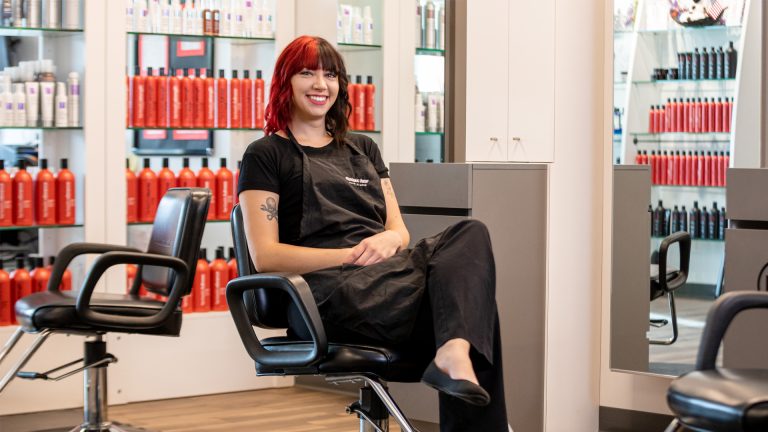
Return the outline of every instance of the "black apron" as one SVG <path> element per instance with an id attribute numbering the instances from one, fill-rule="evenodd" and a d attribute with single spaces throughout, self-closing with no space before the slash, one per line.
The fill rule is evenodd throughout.
<path id="1" fill-rule="evenodd" d="M 427 259 L 435 241 L 422 241 L 413 249 L 403 250 L 386 260 L 369 266 L 345 265 L 320 270 L 303 275 L 310 286 L 324 322 L 362 336 L 396 344 L 405 342 L 411 334 L 425 290 Z M 368 156 L 347 139 L 342 143 L 352 151 L 350 157 L 317 157 L 310 159 L 289 130 L 286 131 L 290 139 L 302 156 L 303 203 L 299 238 L 295 245 L 320 248 L 344 248 L 353 247 L 366 238 L 384 231 L 386 220 L 386 207 L 380 178 Z M 304 332 L 291 325 L 300 334 Z"/>

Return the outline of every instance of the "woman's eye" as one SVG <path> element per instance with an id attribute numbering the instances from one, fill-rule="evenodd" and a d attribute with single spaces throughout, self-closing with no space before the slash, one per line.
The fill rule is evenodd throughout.
<path id="1" fill-rule="evenodd" d="M 327 78 L 336 78 L 337 76 L 338 75 L 334 72 L 327 72 L 326 75 Z"/>
<path id="2" fill-rule="evenodd" d="M 301 75 L 308 76 L 312 75 L 312 72 L 308 70 L 302 70 L 300 73 Z"/>

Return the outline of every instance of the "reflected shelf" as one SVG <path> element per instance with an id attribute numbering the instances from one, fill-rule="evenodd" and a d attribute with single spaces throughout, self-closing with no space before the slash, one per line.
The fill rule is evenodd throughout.
<path id="1" fill-rule="evenodd" d="M 421 48 L 416 48 L 415 51 L 416 55 L 437 56 L 445 56 L 445 50 L 441 49 Z"/>
<path id="2" fill-rule="evenodd" d="M 67 130 L 82 130 L 84 127 L 47 127 L 25 126 L 0 126 L 0 130 L 41 130 L 46 131 Z"/>
<path id="3" fill-rule="evenodd" d="M 219 40 L 227 40 L 235 42 L 255 44 L 262 43 L 275 43 L 275 37 L 252 37 L 240 36 L 218 35 L 193 35 L 185 34 L 167 33 L 145 32 L 140 32 L 130 31 L 126 34 L 137 36 L 155 36 L 178 37 Z"/>
<path id="4" fill-rule="evenodd" d="M 346 52 L 368 51 L 375 50 L 380 50 L 382 47 L 382 45 L 370 44 L 372 45 L 366 44 L 342 43 L 338 43 L 338 47 L 339 51 Z"/>
<path id="5" fill-rule="evenodd" d="M 415 132 L 416 136 L 443 136 L 444 134 L 444 132 Z"/>
<path id="6" fill-rule="evenodd" d="M 354 133 L 361 133 L 380 134 L 381 132 L 381 130 L 360 130 L 352 129 L 348 131 Z"/>
<path id="7" fill-rule="evenodd" d="M 679 132 L 654 133 L 640 132 L 632 132 L 631 134 L 637 142 L 650 141 L 657 142 L 685 142 L 702 143 L 706 142 L 710 143 L 725 142 L 730 142 L 731 132 L 715 132 L 701 133 Z M 637 138 L 647 138 L 642 141 Z"/>
<path id="8" fill-rule="evenodd" d="M 703 186 L 681 185 L 672 185 L 652 184 L 652 187 L 658 189 L 668 189 L 682 191 L 699 191 L 704 190 L 712 192 L 720 192 L 725 193 L 726 189 L 725 186 Z"/>
<path id="9" fill-rule="evenodd" d="M 729 34 L 736 35 L 740 34 L 743 26 L 729 26 L 719 25 L 717 26 L 687 27 L 677 27 L 669 29 L 652 29 L 638 30 L 637 33 L 641 35 L 659 35 L 678 34 L 682 33 L 687 34 L 709 34 L 713 32 L 725 32 Z"/>
<path id="10" fill-rule="evenodd" d="M 724 239 L 715 239 L 693 238 L 692 236 L 691 240 L 694 242 L 698 242 L 717 243 L 724 243 Z M 652 239 L 656 239 L 661 240 L 667 237 L 668 236 L 651 236 Z"/>
<path id="11" fill-rule="evenodd" d="M 714 85 L 727 86 L 735 84 L 735 78 L 728 78 L 724 79 L 711 79 L 689 80 L 658 80 L 636 81 L 632 82 L 633 85 L 652 85 L 656 86 L 671 85 L 686 85 L 691 86 Z"/>
<path id="12" fill-rule="evenodd" d="M 151 127 L 153 128 L 143 127 L 126 127 L 127 130 L 146 131 L 231 131 L 235 132 L 254 131 L 263 131 L 263 128 L 201 128 L 197 127 L 191 128 L 159 128 Z"/>
<path id="13" fill-rule="evenodd" d="M 38 37 L 42 36 L 53 37 L 63 37 L 83 34 L 84 30 L 82 29 L 45 28 L 39 27 L 14 27 L 0 26 L 0 36 L 23 37 Z"/>
<path id="14" fill-rule="evenodd" d="M 36 229 L 56 229 L 77 228 L 81 228 L 85 225 L 81 224 L 70 224 L 66 225 L 40 225 L 18 226 L 0 226 L 0 231 L 14 231 Z"/>
<path id="15" fill-rule="evenodd" d="M 152 226 L 154 222 L 130 222 L 126 225 L 130 227 L 139 226 Z M 226 224 L 230 223 L 230 219 L 218 219 L 216 220 L 208 220 L 207 219 L 206 224 L 222 224 L 226 223 Z"/>

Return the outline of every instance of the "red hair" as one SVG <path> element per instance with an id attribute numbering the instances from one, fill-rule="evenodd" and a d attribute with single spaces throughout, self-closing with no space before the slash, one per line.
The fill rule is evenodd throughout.
<path id="1" fill-rule="evenodd" d="M 348 117 L 351 107 L 347 90 L 348 81 L 345 67 L 342 57 L 334 47 L 322 37 L 300 36 L 285 47 L 276 62 L 270 90 L 270 97 L 265 113 L 266 124 L 264 132 L 268 135 L 287 128 L 292 115 L 293 105 L 293 92 L 291 84 L 291 78 L 303 69 L 315 70 L 321 68 L 337 75 L 339 83 L 339 92 L 336 100 L 326 115 L 326 130 L 340 143 L 348 130 Z"/>

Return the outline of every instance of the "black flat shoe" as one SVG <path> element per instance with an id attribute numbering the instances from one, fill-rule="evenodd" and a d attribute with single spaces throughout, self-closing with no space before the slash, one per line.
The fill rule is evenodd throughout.
<path id="1" fill-rule="evenodd" d="M 454 380 L 447 374 L 441 371 L 432 360 L 422 375 L 421 382 L 443 393 L 463 400 L 468 403 L 479 406 L 487 406 L 490 402 L 490 396 L 483 388 L 478 385 L 466 380 Z"/>

